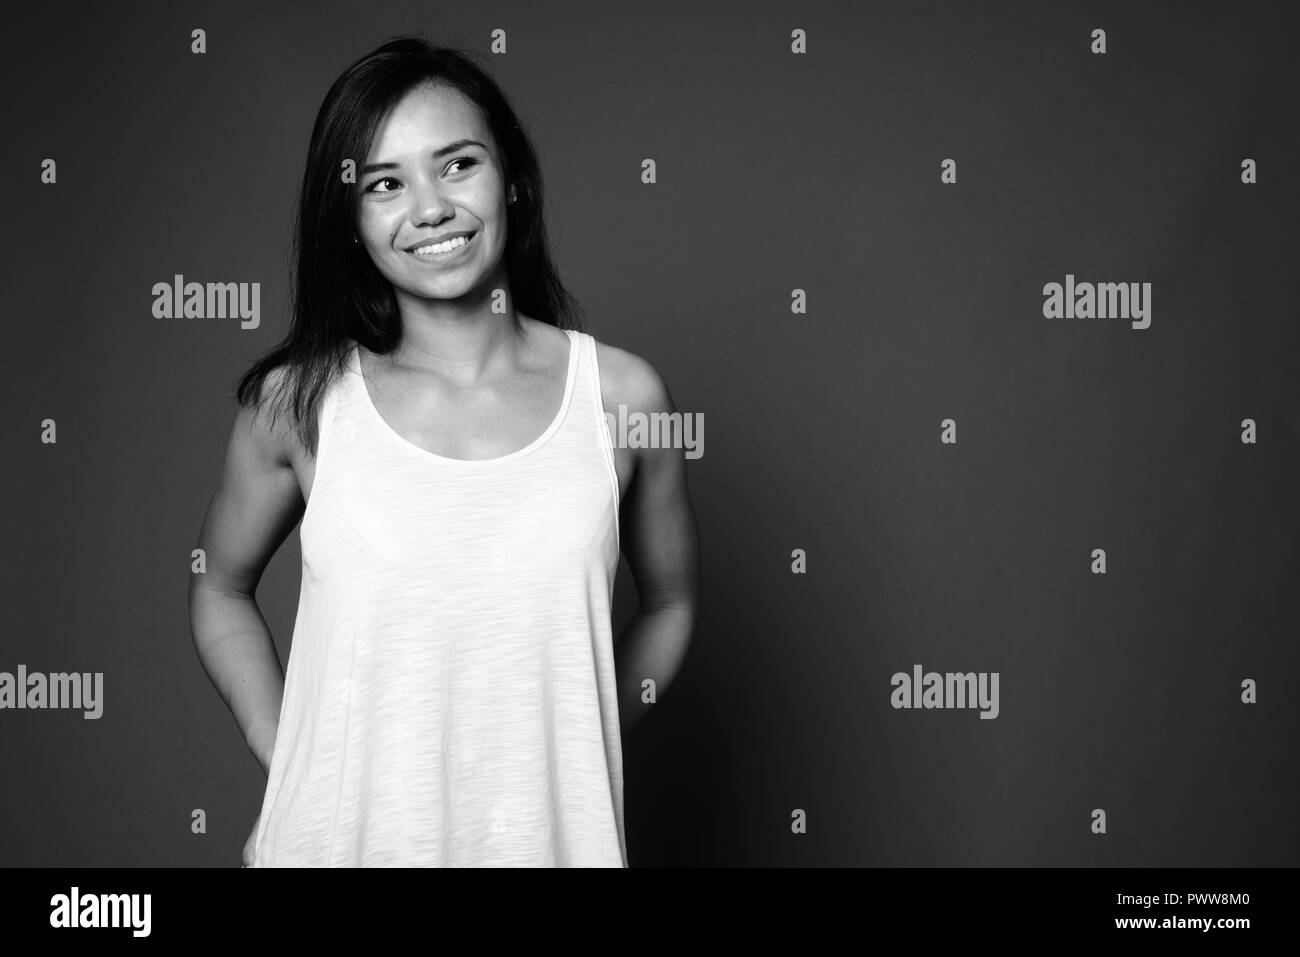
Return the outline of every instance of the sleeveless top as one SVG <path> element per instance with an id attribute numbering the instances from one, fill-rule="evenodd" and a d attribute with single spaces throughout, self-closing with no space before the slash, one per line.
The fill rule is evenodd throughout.
<path id="1" fill-rule="evenodd" d="M 388 426 L 368 396 L 356 344 L 322 397 L 315 477 L 301 525 L 302 580 L 280 715 L 251 866 L 628 866 L 623 819 L 623 769 L 611 618 L 612 590 L 619 557 L 619 491 L 592 336 L 566 329 L 571 344 L 561 409 L 545 432 L 518 452 L 487 460 L 448 459 L 410 443 Z"/>

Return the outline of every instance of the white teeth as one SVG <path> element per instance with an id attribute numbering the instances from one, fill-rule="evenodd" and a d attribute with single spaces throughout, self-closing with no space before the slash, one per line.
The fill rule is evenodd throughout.
<path id="1" fill-rule="evenodd" d="M 420 255 L 429 255 L 447 252 L 464 245 L 468 242 L 468 237 L 461 236 L 442 244 L 436 244 L 419 247 L 414 250 L 415 254 Z"/>

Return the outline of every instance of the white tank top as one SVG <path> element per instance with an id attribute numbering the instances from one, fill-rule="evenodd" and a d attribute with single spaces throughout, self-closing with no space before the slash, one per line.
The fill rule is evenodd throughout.
<path id="1" fill-rule="evenodd" d="M 570 352 L 563 403 L 548 429 L 528 446 L 501 458 L 474 461 L 444 458 L 400 438 L 378 413 L 364 385 L 356 345 L 322 397 L 315 479 L 301 525 L 302 581 L 279 721 L 251 866 L 627 866 L 623 813 L 622 754 L 611 623 L 612 590 L 619 556 L 619 485 L 601 398 L 594 338 L 568 329 Z"/>

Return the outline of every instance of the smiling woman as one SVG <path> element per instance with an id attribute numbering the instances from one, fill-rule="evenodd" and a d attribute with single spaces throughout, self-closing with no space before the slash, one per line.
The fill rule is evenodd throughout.
<path id="1" fill-rule="evenodd" d="M 680 667 L 694 628 L 698 583 L 698 541 L 680 448 L 624 447 L 609 434 L 606 407 L 647 415 L 675 415 L 669 390 L 648 362 L 584 333 L 547 250 L 539 163 L 529 138 L 496 83 L 465 54 L 410 37 L 391 41 L 347 68 L 328 91 L 313 128 L 297 218 L 293 322 L 285 339 L 244 374 L 223 473 L 200 532 L 208 572 L 191 578 L 191 624 L 199 656 L 268 776 L 260 814 L 244 848 L 244 866 L 626 866 L 621 731 L 646 711 L 645 682 L 662 696 Z M 254 594 L 266 563 L 301 518 L 302 581 L 287 671 L 283 671 Z M 620 549 L 634 574 L 642 606 L 614 645 L 610 610 Z M 350 162 L 361 171 L 354 183 L 339 174 Z"/>
<path id="2" fill-rule="evenodd" d="M 480 139 L 464 137 L 430 151 L 427 136 L 428 129 L 477 129 L 483 125 L 476 106 L 442 83 L 425 82 L 408 93 L 389 116 L 362 169 L 358 219 L 362 243 L 380 271 L 400 290 L 411 289 L 417 295 L 437 290 L 418 280 L 444 278 L 445 270 L 424 276 L 407 272 L 411 261 L 429 266 L 446 267 L 464 264 L 473 256 L 483 255 L 500 260 L 506 245 L 506 212 L 498 207 L 506 174 L 494 157 L 494 149 Z M 460 221 L 430 232 L 418 223 L 438 221 L 444 208 L 460 207 Z M 411 203 L 420 205 L 420 220 L 406 214 Z M 514 203 L 516 194 L 512 188 L 507 203 Z M 403 276 L 413 281 L 402 285 Z"/>

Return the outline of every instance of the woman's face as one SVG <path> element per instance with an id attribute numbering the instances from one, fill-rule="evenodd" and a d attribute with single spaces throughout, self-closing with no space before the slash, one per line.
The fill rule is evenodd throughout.
<path id="1" fill-rule="evenodd" d="M 359 237 L 379 271 L 393 283 L 400 297 L 403 292 L 420 297 L 444 299 L 460 297 L 494 275 L 505 251 L 507 213 L 505 184 L 494 141 L 473 103 L 453 88 L 424 84 L 413 89 L 402 98 L 379 129 L 359 175 Z M 428 248 L 432 241 L 459 236 L 468 242 L 442 251 Z"/>

